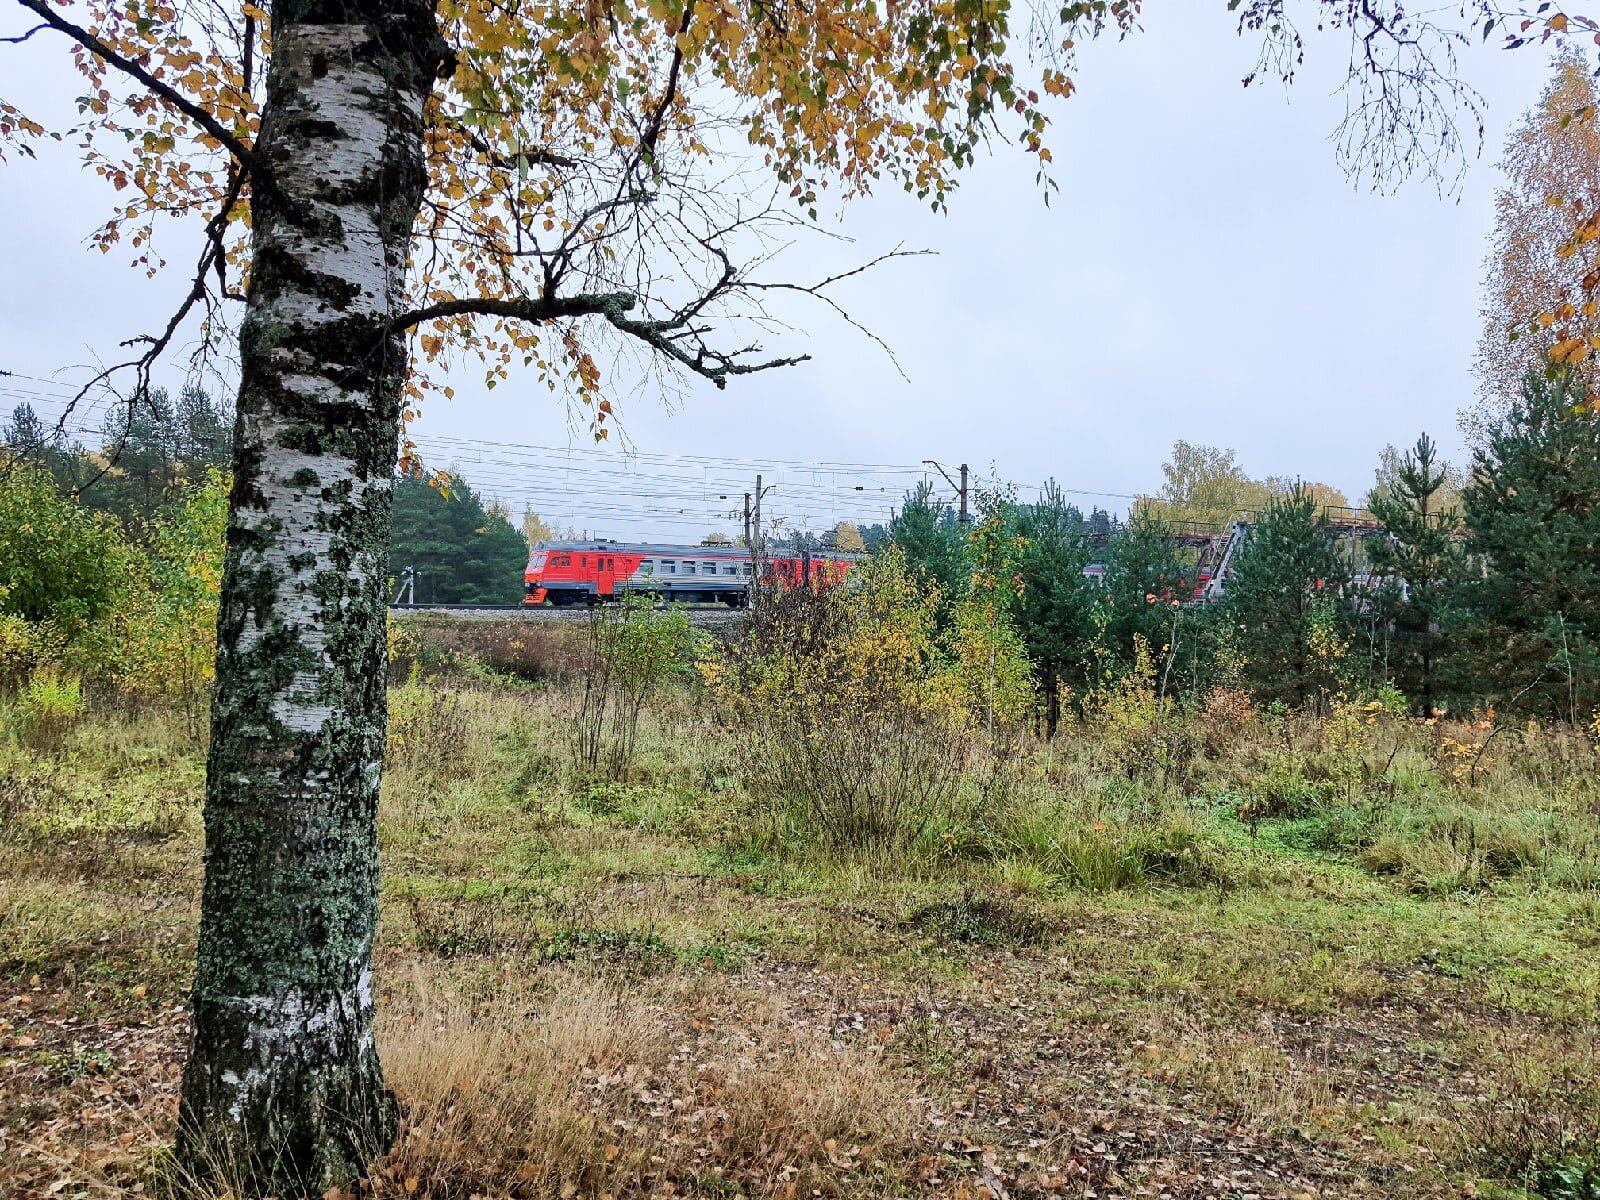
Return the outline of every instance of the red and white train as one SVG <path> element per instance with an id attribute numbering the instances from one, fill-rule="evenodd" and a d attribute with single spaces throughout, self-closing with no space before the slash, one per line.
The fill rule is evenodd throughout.
<path id="1" fill-rule="evenodd" d="M 600 540 L 545 542 L 533 547 L 525 575 L 525 604 L 562 606 L 599 603 L 632 592 L 651 594 L 667 600 L 723 603 L 735 608 L 747 604 L 753 565 L 749 551 L 735 546 L 629 544 Z M 827 551 L 800 553 L 786 551 L 761 560 L 762 577 L 791 587 L 805 582 L 827 586 L 838 582 L 847 575 L 858 555 Z"/>

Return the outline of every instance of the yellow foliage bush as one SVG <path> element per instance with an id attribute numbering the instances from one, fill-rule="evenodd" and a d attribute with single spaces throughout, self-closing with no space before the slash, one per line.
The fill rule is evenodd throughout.
<path id="1" fill-rule="evenodd" d="M 1132 665 L 1127 671 L 1090 694 L 1087 706 L 1090 717 L 1103 739 L 1108 759 L 1128 778 L 1170 785 L 1186 783 L 1198 749 L 1197 732 L 1189 722 L 1178 718 L 1175 702 L 1160 689 L 1155 657 L 1146 636 L 1135 633 Z"/>
<path id="2" fill-rule="evenodd" d="M 167 508 L 152 522 L 141 572 L 123 590 L 107 619 L 117 646 L 105 666 L 123 691 L 178 699 L 193 722 L 203 710 L 214 672 L 217 614 L 226 526 L 228 479 L 226 473 L 213 468 L 204 481 Z"/>
<path id="3" fill-rule="evenodd" d="M 1013 634 L 975 609 L 964 613 L 945 639 L 936 630 L 938 594 L 913 575 L 900 551 L 892 549 L 861 565 L 848 586 L 818 592 L 802 588 L 781 592 L 763 603 L 748 634 L 701 663 L 701 677 L 741 735 L 746 785 L 760 801 L 835 844 L 876 847 L 914 842 L 937 826 L 965 820 L 965 769 L 993 730 L 1015 726 L 1026 709 L 1027 665 Z"/>
<path id="4" fill-rule="evenodd" d="M 33 673 L 22 687 L 10 708 L 7 724 L 23 742 L 37 749 L 49 750 L 59 748 L 67 732 L 85 710 L 82 686 L 78 678 L 52 667 L 45 667 Z"/>

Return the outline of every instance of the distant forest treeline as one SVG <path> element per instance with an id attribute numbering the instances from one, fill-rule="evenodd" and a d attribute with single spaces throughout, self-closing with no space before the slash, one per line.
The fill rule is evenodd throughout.
<path id="1" fill-rule="evenodd" d="M 948 615 L 975 586 L 1005 598 L 1005 613 L 1026 649 L 1052 722 L 1064 698 L 1087 695 L 1148 657 L 1160 661 L 1164 688 L 1198 695 L 1226 686 L 1296 708 L 1393 687 L 1415 708 L 1493 706 L 1586 722 L 1600 704 L 1600 429 L 1579 376 L 1532 373 L 1518 400 L 1486 424 L 1469 473 L 1449 467 L 1426 436 L 1405 453 L 1386 449 L 1360 513 L 1383 527 L 1354 541 L 1328 514 L 1356 515 L 1343 496 L 1325 485 L 1246 477 L 1230 452 L 1178 443 L 1159 494 L 1138 501 L 1126 519 L 1071 504 L 1053 484 L 1027 503 L 1005 486 L 976 493 L 967 525 L 927 486 L 909 492 L 889 523 L 781 533 L 782 546 L 873 551 L 893 542 Z M 29 625 L 12 640 L 42 662 L 97 628 L 95 613 L 169 611 L 169 620 L 203 622 L 206 583 L 219 567 L 229 416 L 204 393 L 190 390 L 172 398 L 158 392 L 137 413 L 112 420 L 102 449 L 64 441 L 21 405 L 2 430 L 11 463 L 0 498 L 0 613 Z M 517 603 L 530 543 L 555 536 L 546 522 L 484 498 L 459 474 L 397 480 L 389 564 L 397 580 L 409 567 L 422 603 Z M 1252 515 L 1219 603 L 1190 609 L 1200 564 L 1173 529 L 1225 523 L 1244 510 Z M 121 577 L 144 580 L 138 603 L 114 595 Z M 127 617 L 128 641 L 152 620 Z M 201 649 L 183 673 L 205 675 Z M 196 629 L 188 644 L 203 647 L 210 633 Z"/>

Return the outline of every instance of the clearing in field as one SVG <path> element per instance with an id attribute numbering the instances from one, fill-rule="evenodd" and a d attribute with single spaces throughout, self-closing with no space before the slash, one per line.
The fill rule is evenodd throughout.
<path id="1" fill-rule="evenodd" d="M 1005 756 L 931 739 L 907 696 L 883 704 L 874 724 L 812 729 L 818 709 L 773 699 L 759 722 L 737 707 L 783 659 L 757 637 L 739 653 L 700 647 L 701 673 L 599 697 L 581 643 L 549 652 L 562 677 L 537 683 L 432 663 L 391 688 L 392 729 L 382 811 L 381 1049 L 406 1118 L 401 1139 L 368 1182 L 375 1194 L 431 1196 L 1252 1197 L 1591 1195 L 1597 1134 L 1597 792 L 1594 747 L 1580 732 L 1511 726 L 1485 747 L 1486 729 L 1338 701 L 1316 715 L 1267 711 L 1225 688 L 1179 708 L 1134 676 L 1044 744 L 1022 734 Z M 0 844 L 0 1156 L 7 1195 L 97 1195 L 158 1187 L 172 1138 L 201 875 L 202 745 L 177 714 L 126 707 L 32 725 L 0 750 L 5 816 Z M 634 618 L 658 641 L 674 644 L 673 618 Z M 815 672 L 786 686 L 853 689 Z"/>

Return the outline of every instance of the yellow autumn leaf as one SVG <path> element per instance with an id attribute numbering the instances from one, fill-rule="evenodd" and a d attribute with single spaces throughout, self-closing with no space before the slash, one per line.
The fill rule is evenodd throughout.
<path id="1" fill-rule="evenodd" d="M 1585 361 L 1593 352 L 1591 346 L 1581 338 L 1570 338 L 1559 343 L 1550 350 L 1550 358 L 1555 362 L 1570 365 Z"/>

